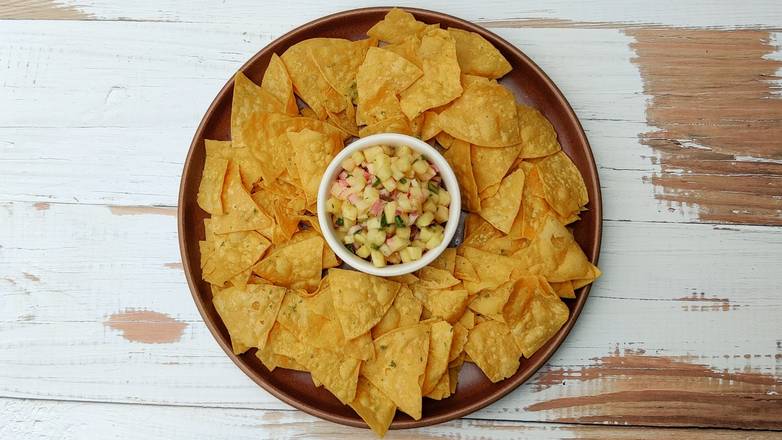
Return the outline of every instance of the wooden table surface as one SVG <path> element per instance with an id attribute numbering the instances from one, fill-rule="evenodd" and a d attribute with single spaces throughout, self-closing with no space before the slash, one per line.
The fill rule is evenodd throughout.
<path id="1" fill-rule="evenodd" d="M 605 206 L 604 237 L 600 263 L 605 275 L 597 282 L 572 333 L 546 366 L 506 398 L 461 420 L 423 429 L 391 432 L 387 438 L 782 438 L 782 419 L 782 51 L 782 8 L 778 1 L 674 0 L 653 2 L 496 0 L 483 2 L 432 0 L 408 5 L 443 11 L 484 25 L 521 48 L 555 80 L 577 112 L 590 139 L 599 169 Z M 245 60 L 271 40 L 298 25 L 325 14 L 370 4 L 353 1 L 205 1 L 0 0 L 0 439 L 163 438 L 367 438 L 371 432 L 325 422 L 288 407 L 255 385 L 224 355 L 204 325 L 190 297 L 179 258 L 175 211 L 180 173 L 195 128 L 214 95 Z"/>

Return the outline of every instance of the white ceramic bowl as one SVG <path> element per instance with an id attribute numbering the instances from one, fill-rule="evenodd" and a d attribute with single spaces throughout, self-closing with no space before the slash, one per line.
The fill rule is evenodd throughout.
<path id="1" fill-rule="evenodd" d="M 326 170 L 321 181 L 318 192 L 317 207 L 318 219 L 324 236 L 328 244 L 337 256 L 353 268 L 369 274 L 380 276 L 395 276 L 414 272 L 429 264 L 445 250 L 452 239 L 458 225 L 461 207 L 459 186 L 455 175 L 449 164 L 437 150 L 425 142 L 414 137 L 393 133 L 382 133 L 359 139 L 349 145 L 336 155 Z M 342 161 L 357 151 L 366 149 L 375 145 L 407 146 L 420 153 L 437 167 L 446 189 L 451 194 L 451 198 L 449 218 L 445 226 L 443 242 L 435 248 L 425 252 L 421 259 L 409 263 L 391 264 L 381 268 L 377 268 L 370 262 L 359 257 L 345 247 L 338 239 L 335 234 L 330 214 L 326 211 L 326 203 L 328 199 L 331 185 L 336 179 L 341 169 Z"/>

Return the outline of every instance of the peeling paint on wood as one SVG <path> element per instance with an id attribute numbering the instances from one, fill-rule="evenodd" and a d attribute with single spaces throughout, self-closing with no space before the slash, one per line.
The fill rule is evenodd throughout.
<path id="1" fill-rule="evenodd" d="M 109 208 L 112 214 L 121 216 L 132 215 L 155 215 L 176 216 L 176 207 L 159 207 L 137 206 L 110 206 Z"/>
<path id="2" fill-rule="evenodd" d="M 169 263 L 164 263 L 163 265 L 165 268 L 179 270 L 183 270 L 183 264 L 180 262 L 173 262 Z"/>
<path id="3" fill-rule="evenodd" d="M 163 343 L 172 343 L 180 340 L 187 325 L 187 323 L 179 321 L 165 314 L 147 310 L 133 310 L 132 309 L 116 313 L 110 316 L 103 324 L 121 332 L 123 337 L 129 341 L 154 344 Z"/>
<path id="4" fill-rule="evenodd" d="M 17 0 L 9 3 L 0 4 L 0 19 L 52 20 L 80 20 L 93 18 L 92 16 L 73 6 L 64 5 L 59 2 L 48 0 Z"/>
<path id="5" fill-rule="evenodd" d="M 39 210 L 37 211 L 42 211 L 50 209 L 50 204 L 46 202 L 38 202 L 33 204 L 34 209 Z"/>
<path id="6" fill-rule="evenodd" d="M 727 31 L 659 28 L 655 29 L 627 29 L 623 32 L 636 40 L 630 45 L 636 56 L 633 60 L 641 73 L 645 93 L 650 96 L 646 110 L 647 122 L 654 130 L 640 135 L 642 142 L 657 151 L 661 171 L 650 179 L 659 189 L 656 198 L 672 203 L 697 207 L 701 220 L 713 222 L 782 225 L 782 99 L 774 91 L 782 62 L 768 57 L 777 51 L 767 31 L 745 30 Z"/>
<path id="7" fill-rule="evenodd" d="M 595 364 L 574 370 L 553 369 L 540 374 L 536 383 L 540 390 L 556 385 L 567 387 L 568 382 L 576 381 L 591 390 L 589 394 L 557 398 L 527 406 L 528 411 L 550 411 L 552 417 L 561 422 L 588 423 L 602 423 L 663 426 L 700 426 L 738 428 L 782 429 L 782 379 L 771 375 L 752 371 L 737 373 L 717 370 L 695 362 L 691 357 L 660 357 L 632 351 L 597 358 Z"/>
<path id="8" fill-rule="evenodd" d="M 689 303 L 691 303 L 682 305 L 682 311 L 727 311 L 739 309 L 741 306 L 737 304 L 731 304 L 730 298 L 707 297 L 704 292 L 694 292 L 689 296 L 677 298 L 674 300 Z"/>
<path id="9" fill-rule="evenodd" d="M 27 272 L 23 272 L 24 277 L 29 280 L 35 282 L 39 282 L 40 280 L 41 279 L 37 276 L 33 274 Z"/>

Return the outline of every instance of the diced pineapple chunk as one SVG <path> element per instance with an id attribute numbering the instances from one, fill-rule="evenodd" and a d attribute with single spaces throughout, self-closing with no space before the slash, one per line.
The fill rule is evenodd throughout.
<path id="1" fill-rule="evenodd" d="M 434 219 L 434 214 L 431 212 L 425 212 L 421 216 L 420 215 L 416 221 L 416 225 L 420 228 L 426 227 L 427 226 L 431 224 Z"/>
<path id="2" fill-rule="evenodd" d="M 356 207 L 348 203 L 346 203 L 342 205 L 342 217 L 346 219 L 354 220 L 355 221 L 357 217 L 358 211 Z"/>
<path id="3" fill-rule="evenodd" d="M 435 235 L 426 242 L 426 249 L 429 250 L 433 249 L 439 245 L 443 240 L 443 235 L 439 234 Z"/>
<path id="4" fill-rule="evenodd" d="M 386 204 L 384 208 L 384 212 L 386 216 L 388 223 L 392 223 L 394 218 L 396 214 L 397 204 L 395 201 L 391 201 Z"/>
<path id="5" fill-rule="evenodd" d="M 370 256 L 371 252 L 369 247 L 365 245 L 360 246 L 356 251 L 356 255 L 357 255 L 362 258 L 366 258 Z"/>
<path id="6" fill-rule="evenodd" d="M 449 205 L 451 200 L 450 194 L 447 190 L 443 189 L 441 189 L 438 193 L 438 199 L 437 203 L 440 205 Z"/>
<path id="7" fill-rule="evenodd" d="M 381 223 L 380 218 L 376 217 L 372 217 L 366 222 L 367 228 L 369 231 L 382 229 L 381 228 Z"/>
<path id="8" fill-rule="evenodd" d="M 372 186 L 367 185 L 364 189 L 363 192 L 363 198 L 372 203 L 379 198 L 379 193 L 378 189 L 377 189 Z"/>
<path id="9" fill-rule="evenodd" d="M 359 232 L 355 234 L 354 235 L 354 242 L 358 244 L 365 244 L 367 240 L 367 235 L 363 232 Z"/>
<path id="10" fill-rule="evenodd" d="M 386 265 L 386 260 L 384 255 L 378 250 L 372 250 L 371 253 L 371 257 L 373 265 L 378 268 L 387 266 Z"/>
<path id="11" fill-rule="evenodd" d="M 379 246 L 385 242 L 386 236 L 385 232 L 380 230 L 369 230 L 367 234 L 367 240 L 371 246 L 372 245 Z"/>
<path id="12" fill-rule="evenodd" d="M 444 222 L 448 221 L 449 215 L 449 208 L 446 206 L 440 205 L 440 207 L 439 205 L 435 214 L 435 220 L 438 222 Z"/>
<path id="13" fill-rule="evenodd" d="M 360 192 L 365 187 L 366 183 L 364 179 L 363 175 L 352 175 L 346 179 L 351 188 L 353 193 Z"/>
<path id="14" fill-rule="evenodd" d="M 392 178 L 389 177 L 387 180 L 382 181 L 382 184 L 383 188 L 390 192 L 396 189 L 396 181 Z"/>
<path id="15" fill-rule="evenodd" d="M 385 154 L 382 147 L 380 146 L 376 146 L 368 148 L 362 152 L 365 157 L 366 161 L 370 162 L 374 161 L 376 157 L 382 154 Z"/>
<path id="16" fill-rule="evenodd" d="M 364 153 L 361 150 L 354 152 L 350 157 L 354 162 L 356 164 L 360 164 L 365 161 Z"/>
<path id="17" fill-rule="evenodd" d="M 346 244 L 353 244 L 354 242 L 354 235 L 352 234 L 346 234 L 344 238 L 343 237 L 343 242 Z"/>
<path id="18" fill-rule="evenodd" d="M 426 174 L 427 171 L 429 167 L 427 161 L 422 158 L 419 158 L 421 159 L 415 161 L 412 165 L 412 169 L 416 174 L 421 175 Z"/>
<path id="19" fill-rule="evenodd" d="M 433 198 L 429 198 L 423 205 L 423 210 L 426 212 L 432 212 L 432 213 L 436 212 L 437 208 L 437 207 L 436 203 L 431 199 Z"/>
<path id="20" fill-rule="evenodd" d="M 423 252 L 421 247 L 417 246 L 411 246 L 405 249 L 408 251 L 408 255 L 412 261 L 413 261 L 417 260 L 421 258 Z"/>
<path id="21" fill-rule="evenodd" d="M 396 236 L 406 240 L 409 240 L 411 235 L 411 230 L 408 226 L 403 228 L 397 228 L 396 232 Z"/>
<path id="22" fill-rule="evenodd" d="M 326 208 L 329 213 L 337 214 L 341 212 L 342 202 L 342 201 L 334 197 L 330 197 L 327 201 Z"/>
<path id="23" fill-rule="evenodd" d="M 356 166 L 356 162 L 350 157 L 347 157 L 349 158 L 344 159 L 341 164 L 342 168 L 349 172 L 353 170 Z"/>
<path id="24" fill-rule="evenodd" d="M 393 253 L 389 245 L 385 244 L 384 244 L 379 247 L 380 252 L 386 257 L 387 257 Z"/>

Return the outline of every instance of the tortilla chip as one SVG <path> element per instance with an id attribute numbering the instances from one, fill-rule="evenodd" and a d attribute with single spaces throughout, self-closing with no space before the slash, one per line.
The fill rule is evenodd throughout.
<path id="1" fill-rule="evenodd" d="M 453 365 L 449 365 L 448 373 L 449 375 L 449 381 L 450 393 L 453 394 L 456 392 L 458 381 L 460 371 L 464 361 L 464 354 L 458 358 L 456 363 Z"/>
<path id="2" fill-rule="evenodd" d="M 457 359 L 462 352 L 467 341 L 468 337 L 469 330 L 463 325 L 460 322 L 456 322 L 453 326 L 453 334 L 452 341 L 448 356 L 448 363 L 452 362 Z"/>
<path id="3" fill-rule="evenodd" d="M 259 260 L 269 247 L 271 243 L 255 231 L 242 231 L 224 234 L 213 234 L 209 240 L 211 244 L 211 252 L 202 269 L 202 278 L 210 283 L 221 286 L 226 282 L 249 268 Z"/>
<path id="4" fill-rule="evenodd" d="M 421 41 L 420 35 L 411 35 L 406 37 L 400 42 L 387 45 L 383 47 L 386 50 L 391 51 L 402 57 L 408 61 L 414 64 L 418 67 L 421 68 L 423 64 L 418 55 L 418 51 Z"/>
<path id="5" fill-rule="evenodd" d="M 451 147 L 443 153 L 443 157 L 449 162 L 457 178 L 459 184 L 463 206 L 468 210 L 472 212 L 480 212 L 481 207 L 471 161 L 470 152 L 470 144 L 464 141 L 458 139 L 453 141 Z"/>
<path id="6" fill-rule="evenodd" d="M 303 289 L 311 293 L 317 288 L 321 278 L 322 260 L 322 250 L 324 246 L 324 241 L 319 235 L 299 242 L 290 243 L 277 248 L 253 267 L 253 272 L 277 285 L 283 286 L 294 289 Z"/>
<path id="7" fill-rule="evenodd" d="M 509 300 L 503 313 L 510 327 L 516 343 L 525 357 L 529 358 L 557 332 L 568 319 L 569 311 L 567 307 L 551 288 L 543 277 L 523 277 L 516 284 L 513 294 L 516 298 Z"/>
<path id="8" fill-rule="evenodd" d="M 551 282 L 561 282 L 593 277 L 593 267 L 581 248 L 575 240 L 571 232 L 552 216 L 548 216 L 545 221 L 538 235 L 527 248 L 523 249 L 513 257 L 518 261 L 518 267 L 526 269 L 529 273 L 542 275 Z"/>
<path id="9" fill-rule="evenodd" d="M 519 367 L 520 350 L 515 341 L 510 329 L 507 324 L 490 320 L 476 325 L 469 333 L 468 340 L 465 346 L 465 351 L 491 381 L 496 383 L 515 374 Z"/>
<path id="10" fill-rule="evenodd" d="M 229 161 L 219 157 L 211 156 L 207 153 L 197 195 L 197 203 L 203 210 L 213 215 L 219 215 L 224 214 L 221 195 Z"/>
<path id="11" fill-rule="evenodd" d="M 477 75 L 490 78 L 500 78 L 512 70 L 511 65 L 495 47 L 480 35 L 476 33 L 454 28 L 448 28 L 448 31 L 454 39 L 456 43 L 457 56 L 462 73 L 467 74 Z"/>
<path id="12" fill-rule="evenodd" d="M 465 287 L 469 292 L 474 293 L 484 289 L 493 289 L 510 280 L 513 272 L 520 264 L 515 258 L 507 257 L 494 254 L 470 247 L 464 247 L 463 256 L 471 262 L 480 280 L 478 283 L 468 282 L 464 283 Z"/>
<path id="13" fill-rule="evenodd" d="M 297 170 L 308 205 L 316 203 L 319 185 L 325 171 L 334 156 L 334 152 L 341 147 L 342 143 L 340 137 L 333 135 L 328 135 L 308 129 L 297 132 L 288 132 L 287 136 L 295 155 Z"/>
<path id="14" fill-rule="evenodd" d="M 506 234 L 510 232 L 513 223 L 521 206 L 523 189 L 525 178 L 523 171 L 519 169 L 505 177 L 502 181 L 500 187 L 495 195 L 487 199 L 482 201 L 480 215 L 496 228 Z"/>
<path id="15" fill-rule="evenodd" d="M 356 75 L 357 99 L 357 106 L 356 119 L 359 124 L 374 124 L 385 119 L 403 115 L 397 96 L 401 92 L 406 89 L 422 75 L 421 69 L 397 54 L 385 49 L 374 47 L 370 47 Z"/>
<path id="16" fill-rule="evenodd" d="M 400 105 L 405 115 L 412 120 L 426 110 L 444 105 L 459 97 L 463 93 L 460 78 L 460 71 L 456 55 L 455 41 L 447 31 L 433 28 L 427 30 L 422 37 L 418 55 L 422 62 L 423 76 L 401 93 Z"/>
<path id="17" fill-rule="evenodd" d="M 386 15 L 383 20 L 375 24 L 367 31 L 367 35 L 382 41 L 393 43 L 397 43 L 402 42 L 405 38 L 419 34 L 425 30 L 427 25 L 416 20 L 413 15 L 399 8 L 392 8 Z"/>
<path id="18" fill-rule="evenodd" d="M 270 331 L 275 322 L 278 311 L 285 292 L 285 288 L 267 285 L 248 285 L 243 289 L 232 287 L 223 290 L 212 299 L 214 305 L 229 333 L 234 354 L 240 354 L 252 347 L 264 348 Z"/>
<path id="19" fill-rule="evenodd" d="M 400 409 L 416 420 L 421 419 L 421 407 L 422 401 L 421 386 L 427 362 L 429 342 L 430 325 L 426 323 L 421 323 L 396 329 L 381 336 L 374 341 L 376 355 L 374 359 L 365 362 L 360 373 L 384 394 L 390 398 Z"/>
<path id="20" fill-rule="evenodd" d="M 223 208 L 226 214 L 212 217 L 212 226 L 215 233 L 221 234 L 231 232 L 254 230 L 265 231 L 272 225 L 272 219 L 258 207 L 242 184 L 238 167 L 230 163 L 226 175 L 222 199 Z"/>
<path id="21" fill-rule="evenodd" d="M 360 360 L 342 356 L 329 350 L 307 346 L 306 352 L 301 358 L 297 359 L 312 375 L 313 380 L 320 383 L 344 404 L 349 404 L 355 399 L 361 362 Z"/>
<path id="22" fill-rule="evenodd" d="M 448 373 L 448 369 L 446 368 L 445 372 L 439 379 L 437 383 L 430 392 L 423 396 L 435 400 L 441 400 L 450 396 L 450 386 L 449 381 L 450 377 Z"/>
<path id="23" fill-rule="evenodd" d="M 484 83 L 474 83 L 465 89 L 463 94 L 454 101 L 449 107 L 439 114 L 439 123 L 443 130 L 456 138 L 478 145 L 486 147 L 506 147 L 521 143 L 521 138 L 516 111 L 515 97 L 511 91 L 493 81 Z M 480 112 L 475 111 L 480 108 Z"/>
<path id="24" fill-rule="evenodd" d="M 332 87 L 323 76 L 310 55 L 310 51 L 327 44 L 332 44 L 336 41 L 349 41 L 340 39 L 324 38 L 310 38 L 302 41 L 290 47 L 282 54 L 281 58 L 293 83 L 296 94 L 314 111 L 321 120 L 327 117 L 326 110 L 338 113 L 344 109 L 345 101 L 340 93 Z"/>
<path id="25" fill-rule="evenodd" d="M 556 283 L 550 283 L 551 287 L 560 298 L 572 299 L 576 297 L 572 281 L 568 280 L 568 281 Z"/>
<path id="26" fill-rule="evenodd" d="M 263 175 L 260 163 L 252 154 L 248 147 L 240 146 L 229 141 L 223 141 L 205 140 L 205 146 L 207 158 L 214 156 L 229 160 L 234 164 L 239 166 L 242 183 L 248 190 L 252 188 L 254 183 L 258 182 Z"/>
<path id="27" fill-rule="evenodd" d="M 581 207 L 589 202 L 587 190 L 582 176 L 578 169 L 572 161 L 564 152 L 560 151 L 541 160 L 536 166 L 543 185 L 546 200 L 549 204 L 560 216 L 567 217 L 579 211 Z"/>
<path id="28" fill-rule="evenodd" d="M 435 321 L 431 326 L 428 358 L 423 381 L 421 388 L 421 393 L 425 395 L 433 391 L 435 387 L 443 376 L 447 373 L 448 360 L 453 334 L 453 327 L 445 321 Z"/>
<path id="29" fill-rule="evenodd" d="M 242 147 L 245 143 L 243 137 L 243 132 L 242 128 L 253 115 L 262 112 L 281 112 L 285 111 L 284 103 L 280 102 L 275 96 L 267 90 L 255 84 L 240 71 L 235 76 L 234 80 L 231 113 L 231 138 L 234 144 Z"/>
<path id="30" fill-rule="evenodd" d="M 394 329 L 417 323 L 419 320 L 422 312 L 423 306 L 422 302 L 417 299 L 407 285 L 402 285 L 392 305 L 387 311 L 383 317 L 372 329 L 372 337 L 376 339 L 380 336 Z"/>
<path id="31" fill-rule="evenodd" d="M 346 98 L 348 101 L 345 108 L 342 112 L 336 113 L 327 110 L 328 117 L 327 122 L 350 136 L 359 136 L 358 127 L 356 121 L 356 109 L 350 98 Z"/>
<path id="32" fill-rule="evenodd" d="M 464 281 L 478 282 L 480 281 L 476 272 L 470 261 L 460 255 L 456 255 L 454 275 L 457 279 Z"/>
<path id="33" fill-rule="evenodd" d="M 267 67 L 262 80 L 261 87 L 266 90 L 284 105 L 284 112 L 291 115 L 298 115 L 298 109 L 295 96 L 293 90 L 293 84 L 283 62 L 275 52 L 272 56 Z"/>
<path id="34" fill-rule="evenodd" d="M 359 136 L 364 137 L 380 133 L 398 133 L 412 136 L 413 133 L 408 120 L 403 115 L 398 117 L 388 118 L 374 124 L 364 127 L 359 130 Z"/>
<path id="35" fill-rule="evenodd" d="M 383 317 L 390 307 L 400 289 L 400 284 L 395 282 L 354 271 L 338 269 L 329 269 L 329 285 L 333 295 L 334 307 L 346 338 L 351 339 L 370 331 Z"/>
<path id="36" fill-rule="evenodd" d="M 446 248 L 437 258 L 430 263 L 429 267 L 445 270 L 453 274 L 455 269 L 456 260 L 457 254 L 457 248 Z"/>
<path id="37" fill-rule="evenodd" d="M 433 290 L 418 288 L 415 292 L 418 297 L 423 299 L 425 308 L 430 311 L 432 317 L 440 318 L 451 323 L 457 322 L 466 309 L 468 302 L 468 292 L 463 289 L 452 290 L 444 289 Z"/>
<path id="38" fill-rule="evenodd" d="M 367 424 L 374 433 L 383 438 L 394 417 L 396 410 L 396 404 L 370 382 L 363 377 L 359 377 L 355 398 L 349 405 Z"/>
<path id="39" fill-rule="evenodd" d="M 484 191 L 496 185 L 498 189 L 499 185 L 515 161 L 522 146 L 518 145 L 501 148 L 496 148 L 482 147 L 475 145 L 471 145 L 471 161 L 477 189 L 483 199 L 493 194 L 483 195 Z"/>
<path id="40" fill-rule="evenodd" d="M 376 46 L 377 41 L 373 39 L 367 39 L 355 41 L 340 39 L 321 39 L 320 44 L 311 46 L 310 53 L 312 59 L 322 75 L 332 88 L 346 97 L 354 97 L 356 93 L 356 74 L 366 55 L 368 48 Z"/>
<path id="41" fill-rule="evenodd" d="M 518 123 L 522 141 L 522 149 L 519 155 L 522 158 L 534 158 L 547 156 L 555 153 L 561 150 L 561 146 L 557 140 L 557 134 L 550 122 L 537 110 L 531 107 L 521 104 L 517 106 Z"/>
<path id="42" fill-rule="evenodd" d="M 301 359 L 306 352 L 307 348 L 295 335 L 276 322 L 273 326 L 269 334 L 266 345 L 263 350 L 257 350 L 264 353 L 263 357 L 259 356 L 260 360 L 270 359 L 275 366 L 294 369 L 301 371 L 307 371 L 305 367 L 299 363 L 297 359 Z"/>
<path id="43" fill-rule="evenodd" d="M 478 292 L 475 298 L 473 298 L 468 307 L 477 313 L 488 316 L 501 314 L 506 303 L 513 289 L 513 282 L 507 282 L 494 289 L 488 289 Z"/>
<path id="44" fill-rule="evenodd" d="M 417 272 L 419 279 L 418 286 L 428 289 L 446 289 L 459 284 L 459 280 L 453 277 L 450 271 L 429 266 L 425 266 Z"/>

